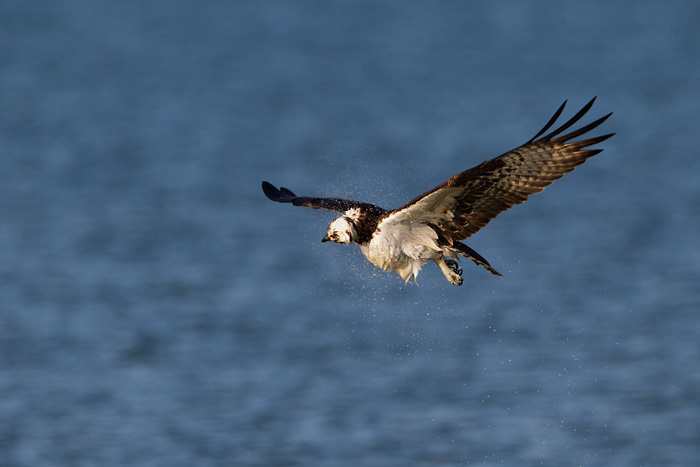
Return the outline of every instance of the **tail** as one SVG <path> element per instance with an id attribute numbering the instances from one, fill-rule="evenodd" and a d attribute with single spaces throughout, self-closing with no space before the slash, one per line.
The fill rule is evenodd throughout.
<path id="1" fill-rule="evenodd" d="M 452 246 L 453 249 L 458 252 L 465 257 L 470 259 L 478 265 L 480 265 L 487 269 L 490 272 L 495 275 L 502 277 L 502 274 L 501 274 L 491 267 L 487 260 L 486 260 L 480 255 L 475 251 L 466 245 L 460 242 L 455 241 Z"/>

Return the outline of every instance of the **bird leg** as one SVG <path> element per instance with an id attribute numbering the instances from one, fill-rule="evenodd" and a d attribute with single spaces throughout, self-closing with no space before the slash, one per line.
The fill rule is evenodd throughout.
<path id="1" fill-rule="evenodd" d="M 444 257 L 436 261 L 441 270 L 449 282 L 453 284 L 458 286 L 462 285 L 463 281 L 461 276 L 462 270 L 459 266 L 458 262 L 452 259 L 444 258 Z"/>

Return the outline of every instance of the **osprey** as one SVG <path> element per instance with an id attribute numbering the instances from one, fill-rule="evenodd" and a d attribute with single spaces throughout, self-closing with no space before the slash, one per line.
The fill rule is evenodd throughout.
<path id="1" fill-rule="evenodd" d="M 357 243 L 362 252 L 371 263 L 387 271 L 395 271 L 407 282 L 415 278 L 424 264 L 430 259 L 437 264 L 449 282 L 460 286 L 463 281 L 458 259 L 462 255 L 496 275 L 501 276 L 482 256 L 460 241 L 470 237 L 503 211 L 523 202 L 532 194 L 539 192 L 590 157 L 599 153 L 603 149 L 584 149 L 612 137 L 614 133 L 577 141 L 571 141 L 604 123 L 611 113 L 576 130 L 559 136 L 579 121 L 591 109 L 594 98 L 562 126 L 542 137 L 558 119 L 566 104 L 566 100 L 542 129 L 524 145 L 466 171 L 456 174 L 439 186 L 417 197 L 398 209 L 389 210 L 367 203 L 342 199 L 298 196 L 285 187 L 277 188 L 268 182 L 262 181 L 262 189 L 269 199 L 277 202 L 341 212 L 341 216 L 332 221 L 322 242 L 331 241 L 343 244 Z"/>

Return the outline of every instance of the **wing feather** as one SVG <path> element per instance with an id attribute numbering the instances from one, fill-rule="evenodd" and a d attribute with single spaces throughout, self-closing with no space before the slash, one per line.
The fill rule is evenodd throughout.
<path id="1" fill-rule="evenodd" d="M 567 142 L 601 125 L 611 114 L 606 115 L 570 133 L 555 138 L 577 123 L 592 107 L 595 97 L 564 124 L 545 136 L 541 137 L 558 119 L 567 103 L 562 104 L 551 119 L 530 141 L 519 147 L 464 172 L 458 173 L 436 188 L 412 200 L 386 217 L 385 222 L 425 221 L 438 225 L 444 235 L 454 241 L 466 239 L 478 231 L 499 214 L 516 204 L 524 202 L 529 195 L 537 193 L 596 154 L 601 153 L 602 149 L 583 149 L 609 139 L 614 133 L 568 143 Z"/>
<path id="2" fill-rule="evenodd" d="M 563 111 L 565 107 L 568 100 L 565 100 L 555 113 L 540 131 L 527 142 L 529 143 L 533 141 L 539 137 L 551 127 L 556 121 L 559 117 Z"/>
<path id="3" fill-rule="evenodd" d="M 262 181 L 262 188 L 265 194 L 270 200 L 282 203 L 290 203 L 295 206 L 304 206 L 316 209 L 324 209 L 344 213 L 351 209 L 357 208 L 365 212 L 375 212 L 379 211 L 383 212 L 384 210 L 372 204 L 342 199 L 336 198 L 301 197 L 296 195 L 290 190 L 283 187 L 277 188 L 268 182 Z"/>

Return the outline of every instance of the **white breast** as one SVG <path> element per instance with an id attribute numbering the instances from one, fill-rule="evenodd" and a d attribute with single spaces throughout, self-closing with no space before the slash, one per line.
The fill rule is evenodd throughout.
<path id="1" fill-rule="evenodd" d="M 368 244 L 360 245 L 361 250 L 371 263 L 385 270 L 396 270 L 399 275 L 407 281 L 416 276 L 425 262 L 439 257 L 442 253 L 442 249 L 436 245 L 437 235 L 433 229 L 424 224 L 416 222 L 391 222 L 383 221 L 379 225 L 377 230 Z"/>

